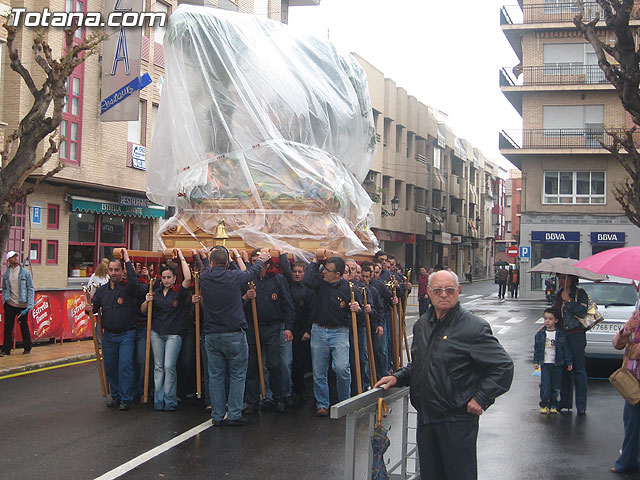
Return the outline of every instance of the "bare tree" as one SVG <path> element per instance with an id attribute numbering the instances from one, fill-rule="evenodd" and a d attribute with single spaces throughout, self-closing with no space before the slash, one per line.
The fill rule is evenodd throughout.
<path id="1" fill-rule="evenodd" d="M 43 181 L 59 172 L 65 166 L 61 162 L 34 182 L 24 185 L 27 178 L 34 172 L 45 165 L 58 150 L 60 140 L 56 138 L 57 129 L 61 122 L 67 92 L 66 81 L 73 70 L 90 56 L 98 51 L 98 46 L 107 37 L 101 32 L 91 33 L 83 42 L 73 45 L 75 28 L 64 30 L 65 40 L 65 47 L 61 57 L 55 60 L 50 46 L 42 32 L 37 33 L 33 41 L 32 50 L 35 61 L 45 74 L 45 78 L 41 85 L 37 85 L 31 73 L 22 62 L 18 51 L 15 47 L 17 28 L 7 22 L 3 25 L 7 32 L 7 47 L 9 52 L 10 68 L 19 75 L 33 97 L 33 103 L 29 111 L 21 120 L 17 129 L 6 137 L 3 149 L 0 153 L 1 168 L 0 173 L 0 255 L 3 254 L 11 227 L 14 205 L 36 189 Z M 39 144 L 48 136 L 48 147 L 42 156 L 38 157 Z M 53 102 L 52 113 L 48 113 Z"/>
<path id="2" fill-rule="evenodd" d="M 609 82 L 614 86 L 624 108 L 630 115 L 635 125 L 622 134 L 607 132 L 613 141 L 611 146 L 603 145 L 620 163 L 628 174 L 624 181 L 614 185 L 613 194 L 632 223 L 640 228 L 640 154 L 637 149 L 634 138 L 635 127 L 640 126 L 640 53 L 636 48 L 633 28 L 629 25 L 634 13 L 634 0 L 595 0 L 602 10 L 602 19 L 599 11 L 590 22 L 584 22 L 584 7 L 573 21 L 577 28 L 593 46 L 600 68 Z M 603 19 L 607 29 L 615 35 L 615 45 L 610 45 L 602 41 L 602 37 L 597 34 L 603 29 L 595 27 Z"/>

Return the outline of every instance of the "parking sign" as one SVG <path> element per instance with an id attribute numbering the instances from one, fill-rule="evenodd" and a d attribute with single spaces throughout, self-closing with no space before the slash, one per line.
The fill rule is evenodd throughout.
<path id="1" fill-rule="evenodd" d="M 519 253 L 520 261 L 527 262 L 530 260 L 531 254 L 531 247 L 529 246 L 520 246 L 519 249 Z"/>

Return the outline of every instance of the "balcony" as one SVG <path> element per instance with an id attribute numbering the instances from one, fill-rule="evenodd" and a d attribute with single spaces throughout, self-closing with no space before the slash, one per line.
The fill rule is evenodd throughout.
<path id="1" fill-rule="evenodd" d="M 550 65 L 521 67 L 522 73 L 516 77 L 512 70 L 514 69 L 502 68 L 500 74 L 500 87 L 507 87 L 551 86 L 574 85 L 611 85 L 598 65 L 570 64 L 548 64 Z"/>
<path id="2" fill-rule="evenodd" d="M 462 199 L 466 198 L 466 187 L 464 178 L 461 177 L 452 173 L 449 177 L 448 181 L 449 195 L 450 195 L 456 198 Z"/>
<path id="3" fill-rule="evenodd" d="M 613 139 L 605 132 L 624 134 L 625 128 L 581 128 L 570 129 L 540 129 L 512 130 L 500 132 L 499 143 L 500 152 L 520 169 L 521 165 L 521 154 L 547 154 L 554 150 L 561 154 L 590 153 L 596 153 L 601 154 L 606 151 L 601 146 L 613 146 Z"/>
<path id="4" fill-rule="evenodd" d="M 500 22 L 501 26 L 510 25 L 535 24 L 548 24 L 569 23 L 573 24 L 574 19 L 580 12 L 580 8 L 572 1 L 554 3 L 550 2 L 537 3 L 524 5 L 509 5 L 501 7 L 500 16 Z M 602 10 L 596 2 L 584 2 L 585 13 L 583 21 L 588 22 L 593 20 L 598 13 L 602 19 Z"/>
<path id="5" fill-rule="evenodd" d="M 447 221 L 447 226 L 446 230 L 453 235 L 462 235 L 462 233 L 460 225 L 462 218 L 458 216 L 458 215 L 454 213 L 449 213 Z"/>

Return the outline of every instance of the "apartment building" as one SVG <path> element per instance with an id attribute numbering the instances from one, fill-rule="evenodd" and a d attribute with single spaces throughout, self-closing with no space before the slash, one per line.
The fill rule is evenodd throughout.
<path id="1" fill-rule="evenodd" d="M 498 168 L 467 141 L 457 136 L 446 124 L 446 116 L 422 103 L 364 59 L 356 55 L 359 62 L 367 73 L 377 133 L 378 146 L 374 160 L 364 185 L 373 200 L 376 219 L 373 230 L 379 240 L 382 249 L 393 254 L 403 266 L 415 268 L 420 265 L 449 267 L 462 276 L 470 261 L 476 276 L 487 276 L 493 263 L 494 231 L 492 215 L 497 198 Z"/>
<path id="2" fill-rule="evenodd" d="M 530 268 L 546 258 L 561 257 L 581 259 L 608 248 L 640 244 L 640 233 L 628 220 L 612 194 L 614 184 L 626 177 L 622 167 L 600 144 L 612 142 L 605 130 L 621 131 L 633 125 L 621 105 L 617 95 L 600 70 L 593 49 L 575 28 L 572 22 L 579 8 L 570 0 L 520 0 L 517 6 L 503 7 L 501 11 L 501 28 L 521 62 L 517 65 L 503 68 L 500 73 L 500 85 L 505 96 L 522 116 L 523 130 L 500 132 L 500 152 L 521 170 L 521 209 L 519 244 L 531 247 L 531 260 L 521 259 L 521 290 L 524 297 L 538 298 L 543 296 L 544 275 L 527 273 Z M 585 2 L 585 20 L 593 19 L 600 6 L 594 2 Z M 604 43 L 614 42 L 613 35 L 604 29 L 604 21 L 597 25 Z M 631 24 L 640 27 L 640 20 L 634 19 Z"/>
<path id="3" fill-rule="evenodd" d="M 64 289 L 77 287 L 88 280 L 98 259 L 111 256 L 112 249 L 119 247 L 143 250 L 156 250 L 156 234 L 160 224 L 168 213 L 164 208 L 148 202 L 145 195 L 146 175 L 145 147 L 150 145 L 159 104 L 164 72 L 163 40 L 165 27 L 148 27 L 143 30 L 141 53 L 141 74 L 148 72 L 154 82 L 141 91 L 138 121 L 101 123 L 99 115 L 102 55 L 93 55 L 70 75 L 67 104 L 60 129 L 63 138 L 58 158 L 67 166 L 16 207 L 14 222 L 7 248 L 20 252 L 22 261 L 30 265 L 37 289 Z M 1 44 L 0 57 L 3 66 L 0 77 L 0 140 L 15 130 L 20 120 L 28 111 L 32 102 L 31 94 L 16 74 L 7 67 L 6 47 Z M 208 6 L 267 16 L 276 20 L 287 21 L 289 6 L 318 5 L 320 0 L 206 0 Z M 34 63 L 31 48 L 36 29 L 19 29 L 16 46 L 25 65 L 30 69 L 37 83 L 43 78 L 39 67 Z M 51 11 L 101 11 L 104 3 L 93 0 L 52 0 L 46 4 Z M 170 13 L 178 7 L 178 0 L 145 0 L 143 10 Z M 44 33 L 56 56 L 61 54 L 63 44 L 63 31 L 51 28 Z M 29 11 L 40 11 L 45 4 L 33 1 L 19 3 Z M 81 41 L 87 34 L 85 29 L 77 31 L 77 41 Z M 6 33 L 2 28 L 0 42 L 6 42 Z M 33 175 L 32 180 L 45 173 L 41 171 Z M 53 168 L 55 158 L 45 168 Z"/>

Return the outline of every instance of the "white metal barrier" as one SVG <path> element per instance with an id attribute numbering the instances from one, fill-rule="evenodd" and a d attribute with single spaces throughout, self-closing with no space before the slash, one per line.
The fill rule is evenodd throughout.
<path id="1" fill-rule="evenodd" d="M 384 390 L 379 388 L 373 389 L 332 406 L 330 413 L 332 420 L 346 417 L 345 438 L 345 461 L 344 480 L 371 479 L 373 452 L 369 439 L 373 435 L 378 398 L 384 397 L 390 409 L 390 415 L 394 408 L 401 407 L 400 417 L 401 421 L 400 450 L 399 459 L 393 458 L 386 464 L 391 479 L 416 480 L 420 478 L 416 436 L 417 414 L 409 402 L 409 387 Z M 367 477 L 362 476 L 364 472 L 356 472 L 356 428 L 358 418 L 364 415 L 368 415 L 369 419 L 367 431 L 368 450 Z M 385 458 L 393 456 L 389 454 Z"/>

